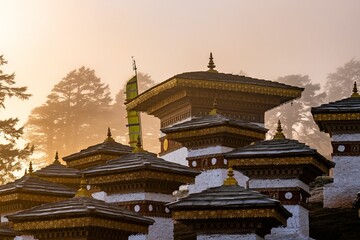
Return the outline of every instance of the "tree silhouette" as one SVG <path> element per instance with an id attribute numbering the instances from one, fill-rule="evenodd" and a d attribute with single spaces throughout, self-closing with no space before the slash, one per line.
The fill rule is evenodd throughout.
<path id="1" fill-rule="evenodd" d="M 0 184 L 3 184 L 15 178 L 14 172 L 20 170 L 22 166 L 20 162 L 25 159 L 32 153 L 32 149 L 28 145 L 21 149 L 18 145 L 18 141 L 21 137 L 23 133 L 23 127 L 17 128 L 18 118 L 1 119 L 0 122 Z M 0 68 L 0 109 L 5 109 L 5 105 L 4 103 L 7 98 L 15 97 L 24 100 L 28 99 L 31 95 L 26 92 L 28 87 L 18 87 L 14 86 L 15 82 L 15 74 L 5 74 Z M 2 54 L 0 57 L 0 67 L 7 63 Z"/>
<path id="2" fill-rule="evenodd" d="M 271 110 L 266 113 L 266 127 L 270 129 L 270 134 L 273 135 L 275 131 L 277 121 L 280 119 L 282 123 L 283 132 L 287 138 L 298 140 L 316 149 L 325 156 L 330 156 L 332 150 L 331 149 L 330 139 L 327 134 L 320 132 L 311 115 L 311 107 L 320 105 L 325 102 L 326 93 L 320 91 L 320 85 L 312 83 L 310 78 L 306 75 L 290 75 L 288 76 L 278 78 L 276 81 L 305 88 L 300 99 L 295 100 L 290 103 L 288 103 Z"/>
<path id="3" fill-rule="evenodd" d="M 101 82 L 100 78 L 95 75 L 95 71 L 84 67 L 69 72 L 59 83 L 55 85 L 51 92 L 47 97 L 46 103 L 32 110 L 26 125 L 26 136 L 28 140 L 35 144 L 37 152 L 42 154 L 42 159 L 50 159 L 55 151 L 59 151 L 63 155 L 67 155 L 79 151 L 80 149 L 103 140 L 106 135 L 107 124 L 106 119 L 110 116 L 111 106 L 111 102 L 110 91 L 108 86 Z"/>
<path id="4" fill-rule="evenodd" d="M 325 85 L 325 90 L 327 94 L 326 102 L 330 102 L 338 100 L 349 97 L 351 95 L 354 82 L 357 81 L 358 85 L 360 82 L 360 61 L 355 59 L 351 59 L 350 61 L 344 64 L 344 66 L 337 68 L 337 71 L 328 75 L 326 84 Z"/>

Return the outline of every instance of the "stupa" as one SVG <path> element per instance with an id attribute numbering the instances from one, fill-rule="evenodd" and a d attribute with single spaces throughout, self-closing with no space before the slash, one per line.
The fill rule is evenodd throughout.
<path id="1" fill-rule="evenodd" d="M 330 134 L 332 147 L 333 148 L 332 159 L 336 164 L 333 173 L 334 182 L 324 186 L 324 208 L 351 208 L 353 200 L 356 196 L 360 189 L 360 181 L 355 180 L 359 178 L 360 172 L 360 98 L 355 81 L 352 95 L 348 98 L 322 105 L 318 107 L 313 107 L 311 111 L 314 119 L 321 131 L 323 131 Z"/>

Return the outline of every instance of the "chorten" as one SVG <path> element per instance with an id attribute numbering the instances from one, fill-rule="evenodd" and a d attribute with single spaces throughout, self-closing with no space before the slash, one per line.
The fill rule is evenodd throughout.
<path id="1" fill-rule="evenodd" d="M 312 108 L 313 117 L 320 129 L 320 130 L 330 134 L 332 147 L 333 148 L 332 159 L 336 164 L 333 173 L 334 182 L 324 186 L 324 208 L 337 208 L 342 207 L 347 208 L 351 208 L 352 202 L 360 188 L 360 181 L 355 180 L 360 176 L 360 96 L 358 92 L 356 83 L 355 81 L 352 95 L 347 98 Z"/>
<path id="2" fill-rule="evenodd" d="M 81 179 L 80 188 L 75 197 L 67 200 L 53 203 L 45 204 L 7 216 L 13 224 L 13 228 L 25 234 L 33 235 L 36 239 L 43 240 L 57 240 L 72 239 L 95 240 L 99 239 L 114 240 L 126 240 L 131 234 L 147 233 L 149 227 L 154 221 L 148 218 L 143 217 L 133 212 L 91 197 L 91 193 L 87 189 L 87 184 L 85 179 Z"/>
<path id="3" fill-rule="evenodd" d="M 90 184 L 104 191 L 94 195 L 101 197 L 107 202 L 113 203 L 117 205 L 125 207 L 142 215 L 154 219 L 155 223 L 150 227 L 148 236 L 138 236 L 134 239 L 172 239 L 173 233 L 173 225 L 169 209 L 165 205 L 173 200 L 172 193 L 182 185 L 194 182 L 195 176 L 200 173 L 182 165 L 166 161 L 158 157 L 154 154 L 143 150 L 139 137 L 138 142 L 136 147 L 132 153 L 124 155 L 120 157 L 106 162 L 106 163 L 84 170 L 83 172 L 89 180 Z"/>
<path id="4" fill-rule="evenodd" d="M 207 115 L 212 108 L 213 99 L 217 99 L 217 104 L 223 116 L 261 124 L 264 124 L 264 114 L 266 111 L 300 96 L 303 89 L 275 82 L 237 75 L 222 73 L 215 70 L 215 65 L 211 54 L 208 66 L 209 70 L 207 71 L 188 72 L 176 75 L 138 95 L 137 97 L 126 103 L 127 110 L 140 111 L 159 118 L 161 123 L 161 128 L 169 127 L 177 123 L 188 120 L 193 118 Z M 161 155 L 164 159 L 184 164 L 187 156 L 187 150 L 180 144 L 167 139 L 164 133 L 160 138 L 161 144 Z"/>
<path id="5" fill-rule="evenodd" d="M 273 229 L 272 234 L 266 239 L 290 239 L 300 237 L 299 239 L 307 239 L 309 236 L 309 223 L 307 199 L 310 195 L 309 190 L 309 183 L 315 180 L 316 177 L 328 173 L 333 164 L 315 150 L 306 145 L 295 140 L 287 139 L 282 132 L 281 124 L 279 120 L 276 134 L 272 140 L 259 141 L 247 146 L 238 148 L 231 152 L 225 154 L 229 164 L 235 169 L 239 170 L 250 179 L 248 184 L 250 188 L 279 200 L 293 215 L 288 221 L 287 228 Z"/>
<path id="6" fill-rule="evenodd" d="M 278 200 L 272 199 L 255 191 L 251 191 L 239 186 L 233 176 L 232 168 L 229 168 L 228 178 L 224 182 L 222 186 L 207 189 L 199 193 L 195 193 L 167 205 L 171 210 L 173 219 L 184 224 L 196 232 L 197 239 L 208 240 L 226 239 L 231 240 L 235 239 L 258 240 L 263 239 L 264 235 L 270 232 L 271 228 L 279 226 L 286 225 L 286 220 L 292 215 L 281 204 Z"/>

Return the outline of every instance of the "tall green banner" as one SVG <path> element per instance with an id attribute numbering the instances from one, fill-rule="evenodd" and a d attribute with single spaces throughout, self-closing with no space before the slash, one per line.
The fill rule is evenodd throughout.
<path id="1" fill-rule="evenodd" d="M 135 147 L 136 147 L 137 142 L 139 136 L 142 143 L 141 123 L 140 114 L 140 113 L 136 111 L 127 111 L 127 116 L 128 122 L 127 126 L 129 130 L 129 142 L 130 146 Z M 133 77 L 127 82 L 126 87 L 126 102 L 130 101 L 138 96 L 138 90 L 137 77 L 136 73 L 134 77 Z"/>

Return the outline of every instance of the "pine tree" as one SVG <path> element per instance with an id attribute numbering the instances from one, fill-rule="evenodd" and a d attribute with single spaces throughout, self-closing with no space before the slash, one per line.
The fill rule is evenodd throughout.
<path id="1" fill-rule="evenodd" d="M 26 136 L 28 140 L 35 144 L 37 152 L 43 154 L 42 160 L 50 159 L 55 151 L 59 151 L 64 156 L 74 153 L 89 146 L 100 142 L 104 140 L 106 136 L 108 124 L 107 120 L 110 115 L 110 106 L 112 100 L 110 96 L 110 91 L 108 86 L 101 82 L 100 78 L 95 75 L 95 71 L 84 67 L 69 72 L 59 83 L 55 85 L 51 92 L 47 97 L 46 103 L 33 109 L 26 124 Z"/>
<path id="2" fill-rule="evenodd" d="M 0 185 L 12 180 L 15 178 L 14 173 L 19 170 L 20 170 L 22 166 L 21 162 L 25 160 L 32 152 L 32 148 L 28 145 L 22 148 L 18 146 L 18 141 L 21 137 L 23 133 L 23 127 L 17 127 L 19 119 L 17 118 L 10 118 L 8 119 L 1 119 L 0 122 L 0 165 Z M 15 87 L 15 74 L 5 74 L 0 68 L 0 109 L 5 109 L 5 100 L 8 98 L 15 97 L 24 100 L 28 99 L 31 95 L 26 92 L 28 87 Z M 0 59 L 0 67 L 8 63 L 1 54 Z"/>

